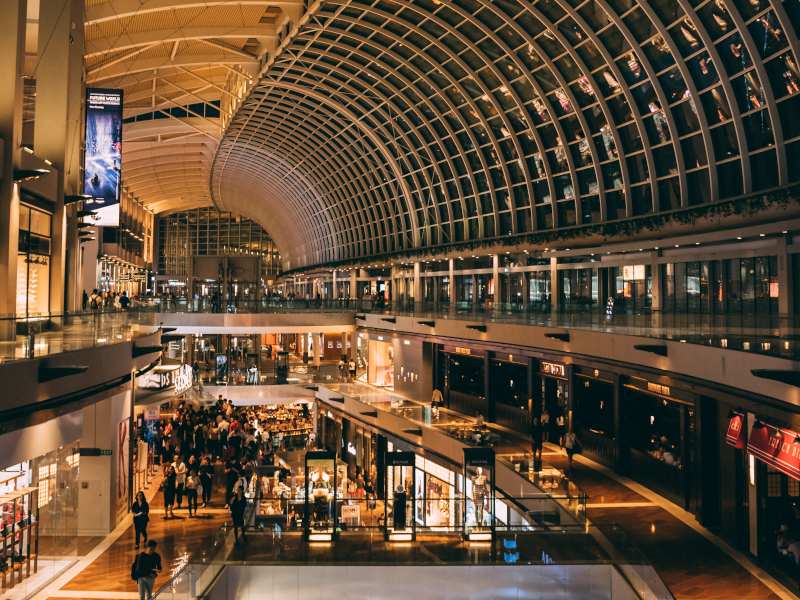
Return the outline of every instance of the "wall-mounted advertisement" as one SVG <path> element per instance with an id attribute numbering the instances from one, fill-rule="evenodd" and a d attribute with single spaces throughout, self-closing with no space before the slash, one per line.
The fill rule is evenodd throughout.
<path id="1" fill-rule="evenodd" d="M 93 88 L 87 88 L 86 94 L 85 152 L 84 157 L 84 193 L 94 197 L 94 203 L 90 205 L 95 211 L 94 224 L 101 226 L 119 226 L 119 207 L 121 186 L 122 103 L 122 90 Z"/>

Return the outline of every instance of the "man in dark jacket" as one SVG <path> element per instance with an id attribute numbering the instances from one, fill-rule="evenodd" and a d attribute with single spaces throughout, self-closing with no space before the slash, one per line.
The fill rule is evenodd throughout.
<path id="1" fill-rule="evenodd" d="M 156 577 L 162 570 L 161 558 L 159 554 L 155 551 L 157 544 L 154 540 L 147 541 L 147 551 L 140 554 L 136 557 L 133 567 L 133 574 L 137 582 L 139 595 L 140 600 L 151 600 L 153 597 L 153 590 Z"/>

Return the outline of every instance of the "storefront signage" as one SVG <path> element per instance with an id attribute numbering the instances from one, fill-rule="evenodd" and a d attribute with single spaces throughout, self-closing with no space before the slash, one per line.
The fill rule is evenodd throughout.
<path id="1" fill-rule="evenodd" d="M 565 377 L 566 372 L 565 370 L 565 366 L 561 364 L 545 362 L 541 362 L 541 370 L 544 374 L 559 377 Z"/>
<path id="2" fill-rule="evenodd" d="M 744 426 L 744 415 L 739 413 L 734 413 L 730 419 L 725 439 L 727 444 L 739 449 L 743 449 L 745 447 Z"/>
<path id="3" fill-rule="evenodd" d="M 88 457 L 107 456 L 112 456 L 112 449 L 90 448 L 79 448 L 79 455 Z"/>
<path id="4" fill-rule="evenodd" d="M 455 353 L 458 354 L 467 355 L 471 355 L 471 350 L 470 348 L 460 347 L 455 347 Z"/>
<path id="5" fill-rule="evenodd" d="M 647 382 L 647 389 L 648 391 L 666 396 L 670 396 L 670 387 L 665 385 L 652 382 Z"/>
<path id="6" fill-rule="evenodd" d="M 757 422 L 751 429 L 746 450 L 757 458 L 794 479 L 800 480 L 800 443 L 798 443 L 798 434 L 788 429 L 776 428 L 764 423 Z"/>
<path id="7" fill-rule="evenodd" d="M 179 394 L 191 388 L 193 383 L 193 373 L 191 365 L 182 364 L 175 377 L 175 393 Z"/>
<path id="8" fill-rule="evenodd" d="M 464 462 L 466 466 L 470 466 L 493 467 L 495 463 L 495 456 L 494 451 L 490 448 L 481 448 L 464 448 Z"/>

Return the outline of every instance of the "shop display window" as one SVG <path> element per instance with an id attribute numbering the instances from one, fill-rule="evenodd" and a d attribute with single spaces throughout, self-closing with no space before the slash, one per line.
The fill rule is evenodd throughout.
<path id="1" fill-rule="evenodd" d="M 306 539 L 310 541 L 331 541 L 335 536 L 337 525 L 337 503 L 339 499 L 337 492 L 337 477 L 336 458 L 334 453 L 327 451 L 308 451 L 305 458 L 305 517 L 304 522 Z"/>
<path id="2" fill-rule="evenodd" d="M 415 517 L 416 483 L 417 469 L 415 469 L 415 456 L 413 452 L 387 452 L 385 456 L 386 471 L 384 497 L 384 520 L 387 540 L 394 541 L 410 541 L 414 539 L 417 521 Z"/>
<path id="3" fill-rule="evenodd" d="M 465 509 L 463 513 L 463 525 L 465 538 L 472 541 L 493 541 L 496 524 L 495 519 L 495 490 L 494 479 L 495 459 L 493 450 L 489 448 L 464 448 L 464 461 L 463 480 L 465 484 Z"/>
<path id="4" fill-rule="evenodd" d="M 455 476 L 454 472 L 420 456 L 416 456 L 416 467 L 418 471 L 415 476 L 415 506 L 416 510 L 415 519 L 418 525 L 434 530 L 452 530 L 456 525 L 456 511 Z"/>
<path id="5" fill-rule="evenodd" d="M 394 389 L 394 350 L 391 341 L 387 342 L 371 339 L 368 343 L 369 354 L 368 365 L 368 383 L 390 389 Z"/>

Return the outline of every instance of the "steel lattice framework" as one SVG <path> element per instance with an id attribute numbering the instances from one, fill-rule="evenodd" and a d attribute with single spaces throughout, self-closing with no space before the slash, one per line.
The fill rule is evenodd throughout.
<path id="1" fill-rule="evenodd" d="M 797 64 L 800 3 L 762 0 L 460 0 L 368 1 L 332 0 L 315 3 L 266 68 L 226 130 L 212 167 L 211 192 L 218 206 L 258 219 L 276 239 L 287 265 L 294 267 L 533 232 L 679 209 L 787 184 L 800 178 L 800 71 Z"/>

